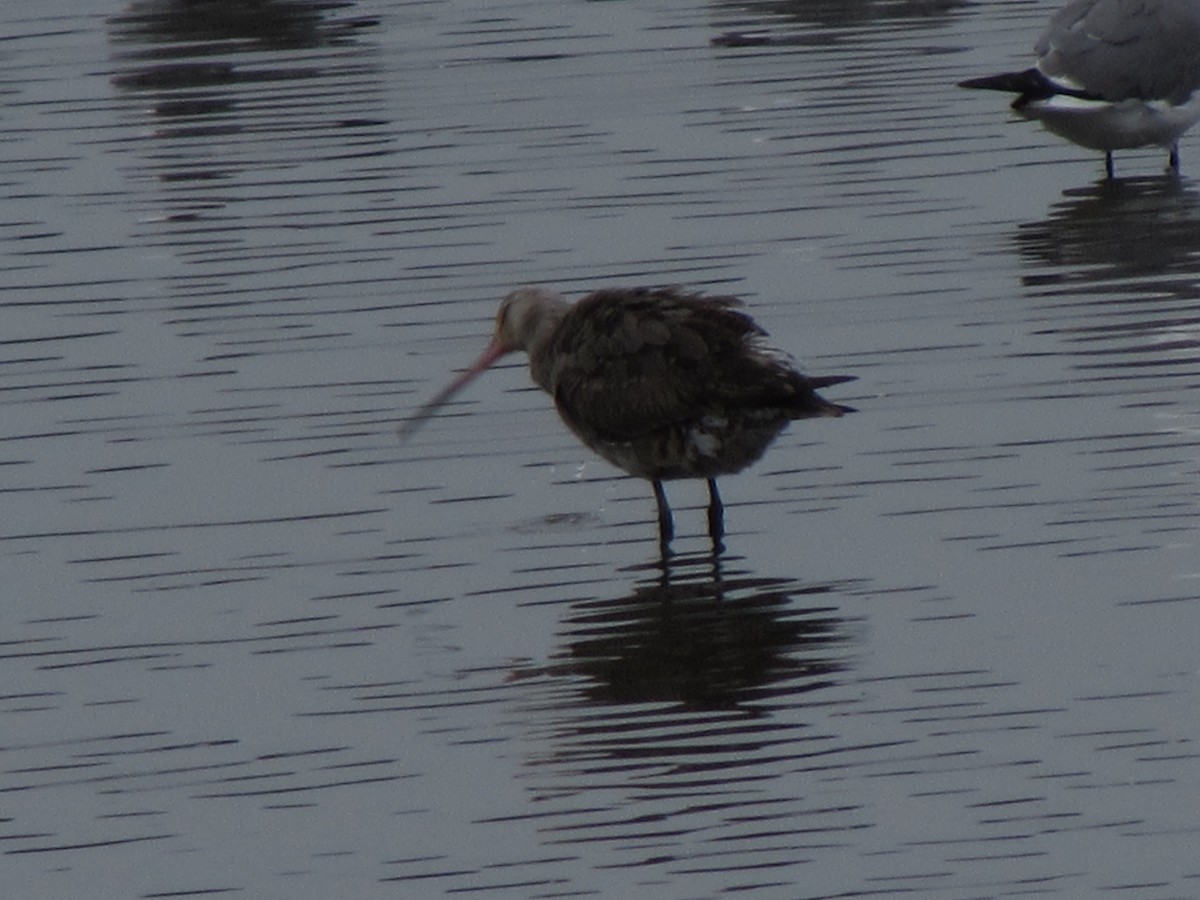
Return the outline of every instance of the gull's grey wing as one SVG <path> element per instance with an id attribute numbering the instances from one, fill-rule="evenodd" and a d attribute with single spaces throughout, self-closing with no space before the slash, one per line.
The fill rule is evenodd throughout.
<path id="1" fill-rule="evenodd" d="M 1055 14 L 1034 47 L 1039 57 L 1039 69 L 1049 76 L 1068 80 L 1088 92 L 1114 102 L 1132 98 L 1182 103 L 1200 84 L 1200 0 L 1073 0 Z"/>

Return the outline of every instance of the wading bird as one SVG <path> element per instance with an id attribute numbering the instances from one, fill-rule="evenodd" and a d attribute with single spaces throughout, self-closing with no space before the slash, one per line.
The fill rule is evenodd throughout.
<path id="1" fill-rule="evenodd" d="M 852 380 L 852 376 L 807 377 L 797 371 L 788 356 L 765 345 L 766 332 L 738 308 L 740 301 L 730 296 L 706 296 L 673 288 L 621 288 L 595 291 L 571 305 L 559 293 L 528 286 L 506 295 L 499 309 L 491 342 L 471 367 L 429 401 L 399 428 L 402 439 L 408 437 L 450 398 L 509 351 L 526 351 L 533 380 L 552 397 L 563 421 L 587 446 L 623 471 L 651 481 L 657 505 L 660 542 L 665 550 L 673 536 L 673 521 L 662 484 L 665 479 L 706 478 L 709 491 L 708 526 L 715 548 L 724 534 L 723 509 L 715 478 L 738 471 L 756 461 L 791 419 L 840 416 L 853 410 L 818 397 L 816 389 Z"/>
<path id="2" fill-rule="evenodd" d="M 961 81 L 959 86 L 1017 93 L 1012 108 L 1022 117 L 1040 121 L 1046 129 L 1081 146 L 1104 152 L 1107 177 L 1114 177 L 1113 151 L 1148 146 L 1168 147 L 1170 171 L 1179 172 L 1178 138 L 1200 118 L 1200 0 L 1071 0 L 1054 15 L 1033 48 L 1039 57 L 1035 68 Z"/>

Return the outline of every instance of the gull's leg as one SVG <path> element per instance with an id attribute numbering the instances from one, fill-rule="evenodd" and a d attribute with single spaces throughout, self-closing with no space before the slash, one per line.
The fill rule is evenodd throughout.
<path id="1" fill-rule="evenodd" d="M 1105 152 L 1105 164 L 1106 176 L 1109 181 L 1113 180 L 1115 176 L 1113 154 L 1111 150 Z"/>

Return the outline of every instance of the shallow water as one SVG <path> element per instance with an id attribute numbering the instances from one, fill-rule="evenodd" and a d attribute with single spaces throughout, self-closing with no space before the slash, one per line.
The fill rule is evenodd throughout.
<path id="1" fill-rule="evenodd" d="M 66 4 L 3 8 L 0 313 L 0 566 L 0 846 L 6 880 L 25 898 L 208 896 L 816 897 L 1199 897 L 1197 672 L 1200 329 L 1200 149 L 1184 138 L 1182 179 L 1167 178 L 1157 151 L 1118 154 L 1118 183 L 1103 184 L 1101 160 L 1009 117 L 1003 98 L 954 88 L 959 79 L 1019 64 L 1053 4 L 872 3 L 266 3 L 267 15 L 195 13 L 176 2 Z M 658 558 L 650 492 L 578 447 L 518 361 L 490 374 L 403 447 L 394 427 L 483 346 L 498 297 L 527 281 L 579 292 L 602 285 L 679 283 L 742 295 L 774 339 L 815 371 L 858 375 L 828 394 L 859 414 L 793 425 L 755 469 L 723 481 L 728 549 L 714 560 L 705 537 L 703 485 L 670 484 L 680 535 L 669 567 Z"/>

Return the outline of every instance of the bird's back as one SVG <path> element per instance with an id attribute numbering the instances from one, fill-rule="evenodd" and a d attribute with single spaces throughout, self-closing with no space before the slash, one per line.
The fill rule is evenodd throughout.
<path id="1" fill-rule="evenodd" d="M 849 408 L 827 402 L 814 392 L 817 387 L 851 379 L 844 377 L 810 379 L 797 372 L 785 355 L 765 347 L 765 331 L 740 310 L 737 298 L 691 294 L 674 288 L 600 290 L 578 301 L 564 317 L 547 349 L 533 363 L 535 379 L 552 394 L 564 421 L 589 445 L 627 471 L 646 477 L 704 477 L 737 470 L 757 458 L 790 418 L 840 415 Z"/>
<path id="2" fill-rule="evenodd" d="M 1053 78 L 1062 78 L 1111 103 L 1129 99 L 1165 100 L 1175 104 L 1183 103 L 1200 84 L 1200 0 L 1074 0 L 1055 13 L 1035 46 L 1041 71 Z"/>

